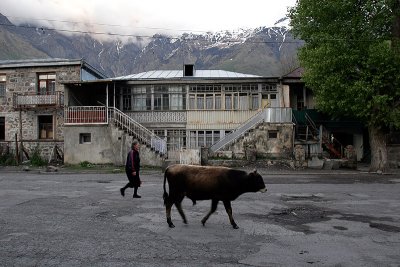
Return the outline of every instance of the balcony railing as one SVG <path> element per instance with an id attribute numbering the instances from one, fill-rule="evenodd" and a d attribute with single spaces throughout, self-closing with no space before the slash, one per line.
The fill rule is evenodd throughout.
<path id="1" fill-rule="evenodd" d="M 30 93 L 25 94 L 19 93 L 14 93 L 13 98 L 13 103 L 14 108 L 27 108 L 50 107 L 62 107 L 64 104 L 64 93 L 62 92 L 54 92 L 56 93 L 43 95 Z"/>
<path id="2" fill-rule="evenodd" d="M 107 112 L 107 108 L 103 106 L 76 106 L 70 107 L 65 108 L 64 113 L 64 124 L 107 124 L 108 122 Z"/>

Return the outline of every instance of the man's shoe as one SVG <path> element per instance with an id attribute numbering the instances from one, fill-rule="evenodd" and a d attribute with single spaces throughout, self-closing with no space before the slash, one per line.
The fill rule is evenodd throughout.
<path id="1" fill-rule="evenodd" d="M 133 195 L 133 198 L 141 198 L 141 196 L 139 195 Z"/>
<path id="2" fill-rule="evenodd" d="M 123 197 L 125 196 L 124 189 L 122 188 L 120 188 L 120 192 Z"/>

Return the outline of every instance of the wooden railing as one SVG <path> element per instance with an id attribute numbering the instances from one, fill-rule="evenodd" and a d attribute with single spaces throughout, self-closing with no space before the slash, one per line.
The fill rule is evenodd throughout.
<path id="1" fill-rule="evenodd" d="M 58 107 L 62 107 L 64 104 L 64 96 L 63 92 L 54 92 L 56 93 L 43 95 L 32 93 L 23 94 L 19 93 L 14 93 L 13 98 L 13 104 L 14 108 L 19 108 L 26 107 L 24 108 L 46 107 L 51 106 Z"/>

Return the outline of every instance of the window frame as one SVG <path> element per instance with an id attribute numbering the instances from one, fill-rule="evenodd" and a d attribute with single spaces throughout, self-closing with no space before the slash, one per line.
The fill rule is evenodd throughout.
<path id="1" fill-rule="evenodd" d="M 54 95 L 56 90 L 56 73 L 54 72 L 50 72 L 52 73 L 39 73 L 37 76 L 38 81 L 37 86 L 37 93 L 40 95 Z M 44 84 L 46 85 L 42 87 L 42 84 Z"/>
<path id="2" fill-rule="evenodd" d="M 6 87 L 7 78 L 6 74 L 0 74 L 0 97 L 6 97 L 6 91 L 7 85 Z"/>
<path id="3" fill-rule="evenodd" d="M 39 115 L 37 116 L 38 128 L 38 139 L 41 140 L 50 140 L 54 139 L 54 116 L 52 115 Z M 46 119 L 44 118 L 51 118 L 51 122 L 46 121 L 42 122 L 44 121 L 41 122 L 41 119 L 44 120 Z"/>
<path id="4" fill-rule="evenodd" d="M 4 116 L 0 116 L 0 141 L 5 141 L 5 132 L 6 134 L 5 127 L 5 118 Z"/>
<path id="5" fill-rule="evenodd" d="M 92 134 L 90 133 L 79 133 L 79 144 L 91 144 L 92 136 Z"/>

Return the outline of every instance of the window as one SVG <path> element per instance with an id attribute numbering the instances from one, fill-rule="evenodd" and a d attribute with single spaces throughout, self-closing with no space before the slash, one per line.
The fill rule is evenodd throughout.
<path id="1" fill-rule="evenodd" d="M 39 135 L 39 139 L 53 139 L 53 117 L 50 115 L 44 115 L 42 116 L 38 116 Z"/>
<path id="2" fill-rule="evenodd" d="M 190 148 L 195 149 L 193 148 L 197 148 L 197 132 L 195 131 L 191 131 L 190 130 L 189 135 Z"/>
<path id="3" fill-rule="evenodd" d="M 214 96 L 211 94 L 207 94 L 206 97 L 206 109 L 209 110 L 210 110 L 214 109 L 214 105 L 213 100 L 214 102 Z"/>
<path id="4" fill-rule="evenodd" d="M 251 108 L 252 110 L 256 110 L 260 108 L 259 101 L 259 94 L 252 94 L 251 97 Z"/>
<path id="5" fill-rule="evenodd" d="M 211 131 L 206 131 L 206 147 L 211 147 L 213 143 L 213 132 Z"/>
<path id="6" fill-rule="evenodd" d="M 189 109 L 193 110 L 196 109 L 195 102 L 196 104 L 195 99 L 195 94 L 190 94 L 189 97 Z"/>
<path id="7" fill-rule="evenodd" d="M 262 84 L 262 92 L 268 92 L 266 93 L 273 92 L 277 92 L 277 88 L 276 84 Z"/>
<path id="8" fill-rule="evenodd" d="M 169 108 L 169 96 L 168 91 L 166 86 L 154 86 L 154 110 L 168 110 Z"/>
<path id="9" fill-rule="evenodd" d="M 230 94 L 225 94 L 225 109 L 227 110 L 231 110 L 233 108 L 232 103 L 232 95 Z"/>
<path id="10" fill-rule="evenodd" d="M 220 131 L 214 131 L 213 134 L 213 144 L 217 143 L 220 139 Z"/>
<path id="11" fill-rule="evenodd" d="M 122 92 L 123 110 L 131 110 L 132 108 L 131 90 L 130 88 L 124 88 L 123 87 Z"/>
<path id="12" fill-rule="evenodd" d="M 268 131 L 268 139 L 277 139 L 278 133 L 277 131 Z"/>
<path id="13" fill-rule="evenodd" d="M 296 100 L 297 110 L 304 110 L 305 105 L 304 104 L 304 100 L 303 96 L 296 95 Z"/>
<path id="14" fill-rule="evenodd" d="M 249 98 L 247 93 L 241 93 L 239 94 L 240 110 L 248 110 L 249 108 Z"/>
<path id="15" fill-rule="evenodd" d="M 190 131 L 189 134 L 189 140 L 190 148 L 195 149 L 206 146 L 210 147 L 214 144 L 220 140 L 221 133 L 219 130 L 213 131 L 208 130 L 210 131 Z"/>
<path id="16" fill-rule="evenodd" d="M 167 146 L 168 150 L 178 150 L 186 147 L 186 131 L 182 130 L 167 130 Z"/>
<path id="17" fill-rule="evenodd" d="M 205 132 L 203 131 L 198 131 L 198 142 L 197 147 L 204 147 L 205 145 Z"/>
<path id="18" fill-rule="evenodd" d="M 186 99 L 184 96 L 183 86 L 170 86 L 169 90 L 170 94 L 169 101 L 170 101 L 169 106 L 170 106 L 170 110 L 185 110 L 186 108 Z"/>
<path id="19" fill-rule="evenodd" d="M 5 117 L 0 117 L 0 140 L 3 141 L 5 140 Z"/>
<path id="20" fill-rule="evenodd" d="M 133 91 L 133 110 L 139 111 L 148 109 L 147 108 L 147 88 L 145 87 L 141 87 L 137 88 L 134 88 Z"/>
<path id="21" fill-rule="evenodd" d="M 215 108 L 216 110 L 220 110 L 222 109 L 222 105 L 221 100 L 222 102 L 221 94 L 216 94 L 215 97 Z"/>
<path id="22" fill-rule="evenodd" d="M 6 93 L 6 75 L 0 74 L 0 97 L 5 97 Z"/>
<path id="23" fill-rule="evenodd" d="M 80 133 L 79 138 L 79 143 L 82 144 L 90 144 L 91 142 L 91 133 Z"/>
<path id="24" fill-rule="evenodd" d="M 38 79 L 39 88 L 38 89 L 38 93 L 42 95 L 50 95 L 55 94 L 55 84 L 56 74 L 52 73 L 48 73 L 50 74 L 39 74 Z"/>
<path id="25" fill-rule="evenodd" d="M 198 94 L 197 97 L 197 110 L 203 110 L 204 108 L 204 94 Z"/>

